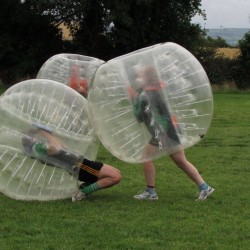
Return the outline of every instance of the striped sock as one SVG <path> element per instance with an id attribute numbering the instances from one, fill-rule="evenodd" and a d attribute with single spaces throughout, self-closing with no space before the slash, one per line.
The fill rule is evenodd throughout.
<path id="1" fill-rule="evenodd" d="M 82 192 L 86 194 L 86 196 L 88 196 L 92 193 L 100 189 L 100 188 L 96 182 L 92 184 L 83 188 L 84 189 L 81 189 Z"/>

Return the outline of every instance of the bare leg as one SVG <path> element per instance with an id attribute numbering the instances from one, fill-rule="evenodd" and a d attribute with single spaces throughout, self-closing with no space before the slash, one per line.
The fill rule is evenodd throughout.
<path id="1" fill-rule="evenodd" d="M 99 173 L 98 180 L 95 182 L 81 189 L 71 197 L 73 202 L 76 201 L 81 200 L 87 197 L 92 193 L 97 191 L 100 189 L 104 189 L 112 186 L 118 184 L 121 180 L 121 175 L 119 170 L 109 165 L 104 164 Z"/>
<path id="2" fill-rule="evenodd" d="M 140 194 L 134 195 L 134 198 L 140 200 L 146 199 L 151 200 L 158 200 L 158 197 L 155 190 L 155 183 L 156 173 L 155 166 L 153 162 L 154 161 L 148 161 L 144 163 L 143 162 L 144 178 L 145 176 L 146 186 L 146 190 Z"/>
<path id="3" fill-rule="evenodd" d="M 151 186 L 153 187 L 155 186 L 155 182 L 156 172 L 154 164 L 152 161 L 148 161 L 143 164 L 144 176 L 145 176 L 146 184 L 147 186 Z"/>
<path id="4" fill-rule="evenodd" d="M 121 181 L 121 175 L 119 170 L 109 165 L 104 164 L 104 165 L 101 169 L 98 177 L 98 181 L 96 182 L 100 189 L 102 189 L 110 187 L 117 184 Z"/>
<path id="5" fill-rule="evenodd" d="M 204 181 L 203 179 L 196 168 L 187 160 L 185 154 L 184 150 L 180 150 L 182 151 L 179 151 L 170 155 L 171 159 L 175 162 L 177 166 L 181 168 L 189 178 L 193 180 L 198 186 L 205 182 Z"/>
<path id="6" fill-rule="evenodd" d="M 155 166 L 153 162 L 154 161 L 149 160 L 149 161 L 143 163 L 143 167 L 144 175 L 146 183 L 147 186 L 151 186 L 154 187 L 155 185 L 156 171 Z M 144 157 L 147 158 L 154 154 L 157 150 L 157 148 L 149 144 L 145 147 Z"/>

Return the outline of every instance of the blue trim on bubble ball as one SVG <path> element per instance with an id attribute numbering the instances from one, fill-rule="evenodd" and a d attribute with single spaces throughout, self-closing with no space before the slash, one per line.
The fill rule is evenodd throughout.
<path id="1" fill-rule="evenodd" d="M 45 125 L 40 124 L 36 123 L 32 123 L 33 126 L 39 129 L 45 130 L 46 131 L 50 133 L 53 131 L 51 128 Z"/>

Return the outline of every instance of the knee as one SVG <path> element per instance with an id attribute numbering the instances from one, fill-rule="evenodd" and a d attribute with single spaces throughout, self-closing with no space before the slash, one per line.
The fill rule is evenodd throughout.
<path id="1" fill-rule="evenodd" d="M 120 171 L 118 171 L 112 176 L 113 184 L 114 185 L 115 185 L 119 183 L 120 183 L 120 182 L 122 178 Z"/>
<path id="2" fill-rule="evenodd" d="M 100 172 L 99 179 L 103 179 L 104 178 L 109 179 L 109 182 L 111 186 L 118 184 L 121 180 L 122 178 L 121 174 L 119 170 L 109 165 L 107 165 L 105 164 L 101 170 Z"/>

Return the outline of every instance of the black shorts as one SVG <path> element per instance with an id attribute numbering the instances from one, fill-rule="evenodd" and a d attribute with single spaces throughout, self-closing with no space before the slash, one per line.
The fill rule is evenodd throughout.
<path id="1" fill-rule="evenodd" d="M 99 173 L 102 167 L 103 167 L 103 163 L 94 161 L 89 161 L 91 160 L 84 159 L 80 168 L 78 180 L 86 183 L 91 184 L 97 181 L 98 179 Z"/>

